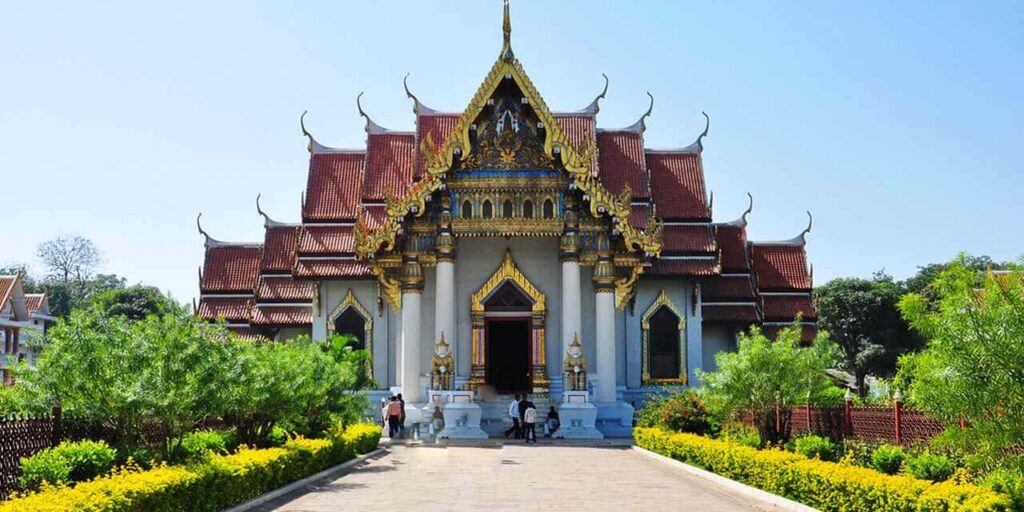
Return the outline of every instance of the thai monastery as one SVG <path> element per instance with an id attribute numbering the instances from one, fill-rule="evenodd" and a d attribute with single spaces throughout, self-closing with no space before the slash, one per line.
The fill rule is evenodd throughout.
<path id="1" fill-rule="evenodd" d="M 563 424 L 579 427 L 581 437 L 630 435 L 633 403 L 664 386 L 697 384 L 696 368 L 713 369 L 716 352 L 734 349 L 738 331 L 757 324 L 771 334 L 802 316 L 806 341 L 817 332 L 811 297 L 812 281 L 805 254 L 805 231 L 789 241 L 752 243 L 745 235 L 750 208 L 726 222 L 715 222 L 701 164 L 707 125 L 691 145 L 677 149 L 649 149 L 644 144 L 645 121 L 651 109 L 626 128 L 598 128 L 597 117 L 604 90 L 582 110 L 551 111 L 512 50 L 508 6 L 506 1 L 501 53 L 463 112 L 442 112 L 427 107 L 407 88 L 416 123 L 408 132 L 385 129 L 360 108 L 367 135 L 366 147 L 344 150 L 323 145 L 303 126 L 310 158 L 300 224 L 276 222 L 256 205 L 266 228 L 263 242 L 229 243 L 206 237 L 197 314 L 211 321 L 222 319 L 232 331 L 247 337 L 286 340 L 304 333 L 321 342 L 333 334 L 348 334 L 372 354 L 372 375 L 382 388 L 370 398 L 401 390 L 408 404 L 444 403 L 446 419 L 469 432 L 497 432 L 511 393 L 529 392 L 541 412 L 560 403 Z"/>

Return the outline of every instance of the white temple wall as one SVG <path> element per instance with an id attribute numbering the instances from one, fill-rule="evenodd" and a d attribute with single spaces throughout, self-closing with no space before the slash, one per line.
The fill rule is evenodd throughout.
<path id="1" fill-rule="evenodd" d="M 549 376 L 554 377 L 558 375 L 561 362 L 560 320 L 561 274 L 558 252 L 558 238 L 521 238 L 505 239 L 468 237 L 458 239 L 455 260 L 455 289 L 457 337 L 456 348 L 456 371 L 460 381 L 468 378 L 471 366 L 471 326 L 470 303 L 471 297 L 501 265 L 507 247 L 511 251 L 513 260 L 531 283 L 546 296 L 545 341 Z M 589 272 L 581 271 L 581 280 L 587 285 L 583 292 L 583 308 L 584 326 L 593 316 L 593 299 Z M 427 280 L 428 288 L 433 280 L 434 268 L 428 268 L 424 273 L 431 277 Z M 429 328 L 423 332 L 433 332 L 433 309 L 429 315 Z M 587 310 L 587 289 L 591 297 Z M 425 362 L 430 361 L 429 352 Z"/>
<path id="2" fill-rule="evenodd" d="M 703 325 L 703 345 L 704 357 L 702 368 L 706 371 L 714 371 L 716 368 L 714 357 L 718 352 L 735 350 L 735 336 L 733 327 L 726 325 Z"/>
<path id="3" fill-rule="evenodd" d="M 390 320 L 390 310 L 383 316 L 377 316 L 377 281 L 364 279 L 363 280 L 327 281 L 320 283 L 320 307 L 318 312 L 315 307 L 313 325 L 314 341 L 326 341 L 331 316 L 344 299 L 350 288 L 356 299 L 371 316 L 373 323 L 371 342 L 373 361 L 373 376 L 383 388 L 391 385 L 394 378 L 389 370 L 389 362 L 394 360 L 393 356 L 392 339 L 396 335 Z"/>
<path id="4" fill-rule="evenodd" d="M 691 301 L 693 285 L 692 281 L 679 279 L 642 279 L 637 284 L 636 304 L 634 314 L 627 311 L 622 312 L 625 328 L 625 369 L 624 382 L 628 389 L 636 389 L 642 387 L 642 317 L 647 310 L 660 294 L 661 290 L 665 290 L 672 302 L 684 313 L 686 325 L 687 367 L 691 385 L 695 385 L 695 370 L 703 365 L 701 343 L 701 322 L 699 316 L 695 316 Z"/>
<path id="5" fill-rule="evenodd" d="M 293 327 L 291 328 L 282 328 L 278 330 L 276 337 L 276 341 L 288 341 L 293 340 L 303 335 L 310 335 L 310 329 L 303 327 Z"/>

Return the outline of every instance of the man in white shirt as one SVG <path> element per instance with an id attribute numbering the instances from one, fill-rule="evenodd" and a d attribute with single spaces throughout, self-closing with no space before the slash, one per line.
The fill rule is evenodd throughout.
<path id="1" fill-rule="evenodd" d="M 508 409 L 508 416 L 512 418 L 513 425 L 503 433 L 505 438 L 509 437 L 509 435 L 514 433 L 514 438 L 518 440 L 521 436 L 520 415 L 519 407 L 520 395 L 516 394 Z"/>

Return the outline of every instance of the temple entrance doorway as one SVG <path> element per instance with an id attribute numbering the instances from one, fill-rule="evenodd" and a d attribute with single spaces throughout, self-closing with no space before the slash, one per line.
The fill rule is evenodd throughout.
<path id="1" fill-rule="evenodd" d="M 531 313 L 532 301 L 512 281 L 506 281 L 485 301 L 486 345 L 487 360 L 486 371 L 486 382 L 502 394 L 527 393 L 532 389 L 530 358 L 531 352 Z"/>
<path id="2" fill-rule="evenodd" d="M 488 357 L 486 372 L 487 384 L 492 385 L 500 394 L 528 393 L 531 389 L 530 348 L 530 318 L 510 319 L 488 319 L 486 332 Z"/>

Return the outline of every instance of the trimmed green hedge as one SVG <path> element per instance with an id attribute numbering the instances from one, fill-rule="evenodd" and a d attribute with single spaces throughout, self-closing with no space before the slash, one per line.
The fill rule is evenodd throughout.
<path id="1" fill-rule="evenodd" d="M 119 469 L 112 474 L 70 487 L 44 484 L 41 490 L 0 504 L 0 512 L 142 512 L 217 511 L 251 499 L 288 483 L 305 477 L 374 449 L 380 439 L 380 428 L 375 426 L 354 425 L 338 435 L 325 439 L 307 439 L 299 437 L 288 440 L 282 447 L 263 449 L 243 448 L 231 455 L 212 455 L 202 463 L 189 466 L 159 466 L 147 471 L 132 467 Z"/>
<path id="2" fill-rule="evenodd" d="M 825 511 L 865 511 L 888 512 L 915 511 L 940 512 L 953 511 L 976 512 L 1009 510 L 1010 502 L 1007 496 L 979 486 L 949 482 L 934 483 L 905 476 L 890 476 L 865 468 L 810 459 L 798 454 L 775 450 L 761 450 L 690 434 L 677 434 L 654 428 L 636 428 L 633 434 L 638 446 L 689 464 L 700 467 L 726 477 Z"/>

